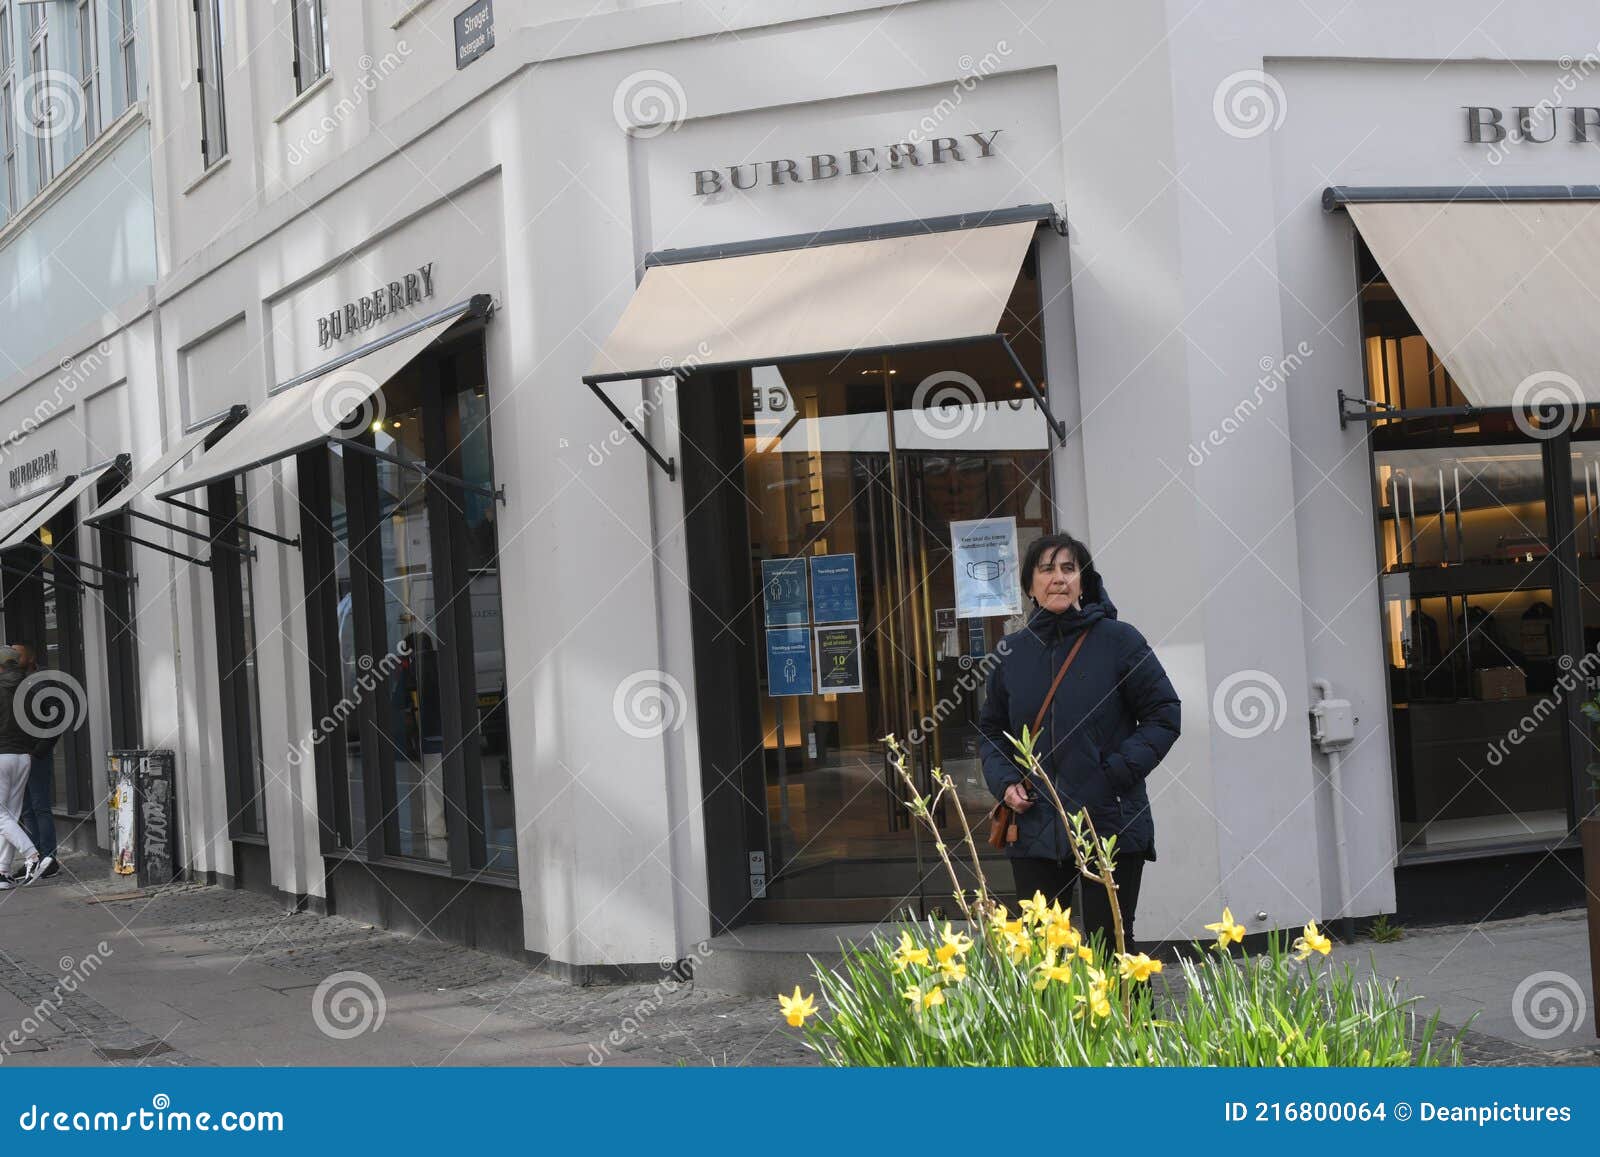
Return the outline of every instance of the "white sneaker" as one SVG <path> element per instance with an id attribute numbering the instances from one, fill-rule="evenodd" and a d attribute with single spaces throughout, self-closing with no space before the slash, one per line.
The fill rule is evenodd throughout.
<path id="1" fill-rule="evenodd" d="M 22 883 L 26 885 L 32 884 L 41 878 L 43 874 L 56 861 L 52 855 L 46 855 L 36 860 L 29 862 L 24 872 Z"/>
<path id="2" fill-rule="evenodd" d="M 4 875 L 0 875 L 0 892 L 12 889 L 17 886 L 10 878 Z"/>

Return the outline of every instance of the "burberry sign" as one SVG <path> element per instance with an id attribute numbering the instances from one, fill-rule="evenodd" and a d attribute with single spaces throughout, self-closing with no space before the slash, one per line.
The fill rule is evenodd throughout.
<path id="1" fill-rule="evenodd" d="M 755 189 L 759 185 L 778 186 L 790 183 L 805 183 L 898 170 L 927 169 L 947 164 L 982 160 L 994 157 L 996 140 L 1002 129 L 849 149 L 834 153 L 815 153 L 801 157 L 742 163 L 693 172 L 694 196 L 717 194 L 729 188 L 746 191 Z"/>
<path id="2" fill-rule="evenodd" d="M 319 347 L 325 348 L 346 337 L 367 329 L 393 314 L 401 312 L 434 295 L 432 272 L 433 262 L 429 262 L 401 278 L 376 287 L 371 293 L 349 302 L 317 319 Z"/>

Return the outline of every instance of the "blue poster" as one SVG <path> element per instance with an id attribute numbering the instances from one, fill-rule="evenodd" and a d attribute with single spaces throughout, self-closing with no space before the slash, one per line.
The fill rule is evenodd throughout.
<path id="1" fill-rule="evenodd" d="M 819 624 L 853 622 L 859 620 L 856 578 L 856 562 L 854 554 L 813 556 L 810 560 L 814 621 Z"/>
<path id="2" fill-rule="evenodd" d="M 771 629 L 766 632 L 766 641 L 768 680 L 768 694 L 775 697 L 812 694 L 812 670 L 811 631 L 805 627 Z"/>
<path id="3" fill-rule="evenodd" d="M 809 622 L 807 598 L 806 562 L 804 558 L 763 559 L 761 565 L 766 627 L 779 627 L 800 625 Z"/>
<path id="4" fill-rule="evenodd" d="M 974 658 L 981 658 L 987 653 L 986 632 L 983 618 L 975 618 L 968 621 L 968 655 Z"/>

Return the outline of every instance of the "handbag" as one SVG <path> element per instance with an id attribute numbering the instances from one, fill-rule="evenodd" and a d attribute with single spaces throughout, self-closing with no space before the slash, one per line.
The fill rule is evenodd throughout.
<path id="1" fill-rule="evenodd" d="M 1016 812 L 1002 801 L 996 803 L 989 813 L 990 827 L 988 842 L 991 847 L 1003 850 L 1018 839 L 1018 833 Z M 1032 734 L 1038 734 L 1054 696 L 1068 669 L 1071 665 L 1092 628 L 1092 624 L 1080 634 L 1057 672 L 1039 709 L 1034 722 Z"/>

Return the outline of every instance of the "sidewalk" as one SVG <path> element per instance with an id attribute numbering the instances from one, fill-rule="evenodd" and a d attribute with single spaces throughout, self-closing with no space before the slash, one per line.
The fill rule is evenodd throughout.
<path id="1" fill-rule="evenodd" d="M 812 1058 L 778 1016 L 774 998 L 721 993 L 693 983 L 577 988 L 487 953 L 392 933 L 336 917 L 284 912 L 266 896 L 207 887 L 177 885 L 146 897 L 109 878 L 103 859 L 75 855 L 54 880 L 0 894 L 0 1065 L 273 1065 L 808 1064 Z M 1600 1064 L 1588 985 L 1586 939 L 1581 912 L 1468 927 L 1429 929 L 1384 946 L 1365 941 L 1336 953 L 1366 968 L 1370 952 L 1383 976 L 1399 976 L 1452 1026 L 1479 1012 L 1464 1058 L 1472 1064 Z M 1512 996 L 1528 977 L 1559 972 L 1524 986 L 1524 1014 L 1513 1012 Z M 1533 992 L 1581 995 L 1582 1019 L 1575 1003 L 1536 999 Z M 1543 1035 L 1565 1020 L 1561 1034 Z"/>

